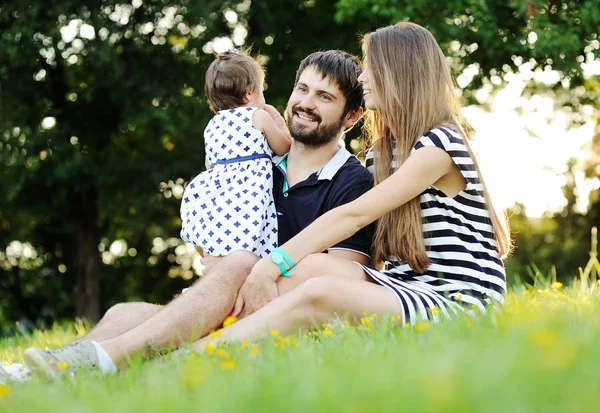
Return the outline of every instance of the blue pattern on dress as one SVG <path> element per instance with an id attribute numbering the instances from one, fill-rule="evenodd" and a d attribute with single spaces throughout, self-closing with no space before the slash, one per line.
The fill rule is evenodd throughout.
<path id="1" fill-rule="evenodd" d="M 269 254 L 271 250 L 277 247 L 277 217 L 272 194 L 272 152 L 263 133 L 253 126 L 252 117 L 257 108 L 253 107 L 241 107 L 219 111 L 211 120 L 204 131 L 206 155 L 212 168 L 197 175 L 185 189 L 181 206 L 182 229 L 181 234 L 182 239 L 202 248 L 205 253 L 215 256 L 222 256 L 236 250 L 247 250 L 261 257 Z M 241 157 L 254 157 L 267 154 L 269 156 L 237 162 L 221 164 L 216 161 L 225 161 Z"/>

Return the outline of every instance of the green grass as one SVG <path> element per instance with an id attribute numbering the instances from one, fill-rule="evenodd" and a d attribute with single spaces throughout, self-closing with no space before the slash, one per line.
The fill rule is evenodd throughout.
<path id="1" fill-rule="evenodd" d="M 254 345 L 229 344 L 211 353 L 184 358 L 134 362 L 131 368 L 114 376 L 104 377 L 94 372 L 81 371 L 74 377 L 51 383 L 38 381 L 8 384 L 10 394 L 0 398 L 0 411 L 29 412 L 147 412 L 155 411 L 256 412 L 418 412 L 582 412 L 599 410 L 596 393 L 600 380 L 600 297 L 595 289 L 583 293 L 576 289 L 554 289 L 550 287 L 541 290 L 531 289 L 510 292 L 504 309 L 495 314 L 473 321 L 461 319 L 436 325 L 421 324 L 412 328 L 403 328 L 391 319 L 370 316 L 360 326 L 347 328 L 341 323 L 321 330 L 310 337 L 300 336 L 285 338 L 269 335 Z M 22 351 L 30 345 L 54 347 L 64 344 L 85 332 L 78 323 L 0 342 L 0 360 L 4 363 L 19 361 Z"/>

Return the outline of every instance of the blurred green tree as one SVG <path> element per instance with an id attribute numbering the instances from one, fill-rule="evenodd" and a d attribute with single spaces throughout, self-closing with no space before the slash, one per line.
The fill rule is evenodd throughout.
<path id="1" fill-rule="evenodd" d="M 185 1 L 94 1 L 54 0 L 30 4 L 16 1 L 4 2 L 0 9 L 0 165 L 0 245 L 3 276 L 0 285 L 0 298 L 6 319 L 49 320 L 75 314 L 95 321 L 107 306 L 119 300 L 136 299 L 164 302 L 186 283 L 180 278 L 171 279 L 167 274 L 177 275 L 175 255 L 180 225 L 178 213 L 182 184 L 203 169 L 204 157 L 202 131 L 211 115 L 202 95 L 204 71 L 212 59 L 212 50 L 220 39 L 233 37 L 237 44 L 255 44 L 255 49 L 270 57 L 267 98 L 283 110 L 299 60 L 320 47 L 358 49 L 355 25 L 335 25 L 333 4 L 325 3 L 314 6 L 288 1 L 262 3 L 210 1 L 200 3 Z M 38 264 L 8 256 L 7 247 L 14 239 L 33 245 Z M 126 251 L 102 260 L 114 240 L 126 240 Z M 306 36 L 306 22 L 311 22 L 311 36 Z M 20 294 L 19 287 L 37 285 Z"/>
<path id="2" fill-rule="evenodd" d="M 600 189 L 590 192 L 587 211 L 578 211 L 576 206 L 579 193 L 574 176 L 577 171 L 583 171 L 588 179 L 598 179 L 600 173 L 600 79 L 598 75 L 585 75 L 583 67 L 598 63 L 600 52 L 600 6 L 595 0 L 529 0 L 521 1 L 485 0 L 460 0 L 445 2 L 434 2 L 426 0 L 397 1 L 381 0 L 338 0 L 336 20 L 345 23 L 360 21 L 374 27 L 392 24 L 398 21 L 409 20 L 426 26 L 436 38 L 447 55 L 454 73 L 458 75 L 463 74 L 462 95 L 467 104 L 487 106 L 488 101 L 479 101 L 475 92 L 483 87 L 494 89 L 504 86 L 514 73 L 523 73 L 525 64 L 530 75 L 526 78 L 525 97 L 541 93 L 554 99 L 556 110 L 565 112 L 574 126 L 585 122 L 584 105 L 591 106 L 597 127 L 596 133 L 583 159 L 570 160 L 564 192 L 567 204 L 562 212 L 537 219 L 528 219 L 524 205 L 517 205 L 510 212 L 516 247 L 513 257 L 507 261 L 507 274 L 519 274 L 522 279 L 531 282 L 529 274 L 535 266 L 545 277 L 553 268 L 560 279 L 569 281 L 578 274 L 578 267 L 584 266 L 588 259 L 591 226 L 600 224 Z M 556 71 L 552 81 L 539 82 L 533 74 L 537 72 Z"/>
<path id="3" fill-rule="evenodd" d="M 200 51 L 205 42 L 204 32 L 220 33 L 226 27 L 220 19 L 207 19 L 217 6 L 214 2 L 186 11 L 184 0 L 167 5 L 162 2 L 123 4 L 119 2 L 56 1 L 32 2 L 4 2 L 0 9 L 0 71 L 1 139 L 0 218 L 3 243 L 13 240 L 27 241 L 39 248 L 39 254 L 48 257 L 45 267 L 63 279 L 47 298 L 50 307 L 61 304 L 78 315 L 94 320 L 99 318 L 102 275 L 108 272 L 97 249 L 102 239 L 127 239 L 131 246 L 143 253 L 135 259 L 147 272 L 148 236 L 175 235 L 178 203 L 159 192 L 159 184 L 177 177 L 188 177 L 203 166 L 202 124 L 207 116 L 205 105 L 199 95 L 202 89 L 202 62 L 211 58 Z M 74 300 L 58 303 L 60 287 L 74 290 Z M 185 24 L 187 36 L 181 37 L 180 24 Z"/>
<path id="4" fill-rule="evenodd" d="M 557 92 L 568 98 L 556 101 L 563 107 L 574 107 L 574 121 L 581 120 L 576 111 L 584 104 L 598 105 L 598 89 L 596 76 L 596 87 L 587 84 L 582 63 L 591 63 L 597 59 L 600 53 L 598 38 L 600 23 L 600 9 L 596 0 L 485 0 L 453 0 L 446 2 L 434 2 L 426 0 L 396 1 L 382 0 L 339 0 L 336 4 L 336 21 L 347 23 L 358 21 L 367 22 L 372 28 L 407 20 L 426 26 L 431 31 L 450 60 L 453 71 L 459 75 L 467 68 L 471 68 L 470 81 L 463 86 L 463 97 L 471 103 L 478 104 L 484 103 L 476 100 L 473 93 L 486 84 L 501 85 L 507 74 L 518 73 L 526 62 L 530 69 L 551 70 L 557 71 L 558 77 L 554 82 L 541 84 L 531 75 L 528 80 L 531 92 Z M 586 85 L 586 92 L 572 93 L 573 88 Z"/>
<path id="5" fill-rule="evenodd" d="M 443 3 L 421 0 L 393 2 L 385 0 L 294 1 L 290 0 L 239 1 L 133 0 L 129 3 L 112 0 L 81 2 L 66 0 L 23 2 L 12 0 L 0 4 L 0 256 L 0 321 L 22 319 L 45 321 L 75 315 L 95 320 L 108 305 L 128 298 L 164 302 L 186 283 L 178 276 L 181 272 L 178 209 L 182 185 L 204 167 L 202 130 L 211 116 L 202 94 L 204 73 L 218 44 L 249 45 L 268 57 L 266 99 L 282 110 L 287 100 L 299 60 L 317 49 L 341 48 L 359 54 L 358 35 L 395 21 L 409 19 L 429 27 L 450 57 L 455 75 L 470 69 L 471 75 L 461 91 L 468 102 L 480 105 L 473 92 L 484 85 L 501 85 L 505 76 L 527 62 L 534 68 L 557 70 L 561 77 L 552 85 L 531 83 L 529 92 L 554 93 L 563 106 L 571 106 L 575 122 L 582 103 L 597 106 L 597 80 L 583 78 L 581 64 L 597 58 L 600 11 L 594 1 L 499 1 L 452 0 Z M 584 88 L 577 93 L 568 93 L 573 87 Z M 26 248 L 28 256 L 13 254 Z"/>

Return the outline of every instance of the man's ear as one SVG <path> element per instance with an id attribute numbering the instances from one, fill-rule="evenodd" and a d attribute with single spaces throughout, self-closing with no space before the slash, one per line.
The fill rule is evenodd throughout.
<path id="1" fill-rule="evenodd" d="M 347 131 L 352 128 L 357 121 L 362 117 L 363 113 L 363 108 L 361 107 L 357 109 L 352 111 L 347 114 L 344 121 L 343 126 L 344 131 Z"/>

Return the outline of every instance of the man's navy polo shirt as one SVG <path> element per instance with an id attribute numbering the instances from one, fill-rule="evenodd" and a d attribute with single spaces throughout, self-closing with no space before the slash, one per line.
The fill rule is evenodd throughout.
<path id="1" fill-rule="evenodd" d="M 372 175 L 363 167 L 358 159 L 352 155 L 344 148 L 340 148 L 336 155 L 320 170 L 312 174 L 305 180 L 300 182 L 289 188 L 286 180 L 287 155 L 274 158 L 273 190 L 275 203 L 278 216 L 278 241 L 281 246 L 323 214 L 336 207 L 352 201 L 362 195 L 373 187 Z M 374 230 L 374 225 L 369 225 L 359 231 L 349 238 L 333 246 L 329 250 L 337 249 L 350 250 L 369 256 Z"/>

